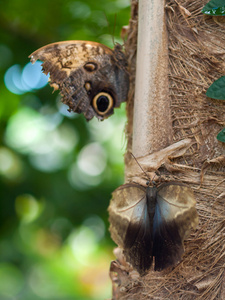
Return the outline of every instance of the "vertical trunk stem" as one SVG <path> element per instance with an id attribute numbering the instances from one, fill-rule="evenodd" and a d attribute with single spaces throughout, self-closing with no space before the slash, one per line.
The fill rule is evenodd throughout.
<path id="1" fill-rule="evenodd" d="M 167 34 L 165 20 L 165 13 L 164 0 L 139 0 L 139 7 L 138 43 L 137 54 L 136 84 L 135 89 L 134 112 L 133 135 L 132 153 L 137 157 L 146 155 L 162 149 L 170 144 L 172 140 L 172 129 L 170 107 L 169 96 L 168 73 L 168 55 Z"/>

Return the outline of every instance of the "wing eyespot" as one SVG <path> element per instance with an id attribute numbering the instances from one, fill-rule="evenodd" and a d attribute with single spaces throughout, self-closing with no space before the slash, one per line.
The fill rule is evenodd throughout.
<path id="1" fill-rule="evenodd" d="M 90 82 L 85 82 L 84 87 L 87 92 L 88 96 L 89 95 L 91 94 L 91 90 L 92 86 Z"/>
<path id="2" fill-rule="evenodd" d="M 98 68 L 97 64 L 93 62 L 89 62 L 87 63 L 82 67 L 86 70 L 86 71 L 90 73 L 96 71 Z"/>
<path id="3" fill-rule="evenodd" d="M 114 105 L 114 101 L 112 96 L 109 93 L 105 92 L 100 92 L 93 98 L 92 105 L 97 114 L 103 116 L 107 115 L 108 112 L 112 109 Z"/>

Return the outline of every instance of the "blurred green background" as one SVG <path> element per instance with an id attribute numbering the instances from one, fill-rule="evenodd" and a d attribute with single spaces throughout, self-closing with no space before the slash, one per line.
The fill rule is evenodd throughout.
<path id="1" fill-rule="evenodd" d="M 109 263 L 114 258 L 112 252 L 114 245 L 108 232 L 107 207 L 113 190 L 123 182 L 123 154 L 125 150 L 125 104 L 111 117 L 103 122 L 93 119 L 88 124 L 83 116 L 67 112 L 67 108 L 60 101 L 59 92 L 52 93 L 52 89 L 46 83 L 48 78 L 41 73 L 40 62 L 33 65 L 29 64 L 28 55 L 40 47 L 49 43 L 66 40 L 93 40 L 113 47 L 112 32 L 116 41 L 122 42 L 119 38 L 121 26 L 128 24 L 130 11 L 129 0 L 100 0 L 96 1 L 46 0 L 33 1 L 29 0 L 0 0 L 0 135 L 1 139 L 0 148 L 0 300 L 33 300 L 106 299 L 111 297 L 111 285 L 108 275 Z"/>

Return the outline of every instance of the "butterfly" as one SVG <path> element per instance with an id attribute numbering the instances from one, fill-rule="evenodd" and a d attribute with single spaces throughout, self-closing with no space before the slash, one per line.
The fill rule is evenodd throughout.
<path id="1" fill-rule="evenodd" d="M 142 276 L 150 269 L 154 258 L 154 267 L 155 271 L 160 271 L 170 266 L 174 266 L 181 261 L 184 250 L 183 241 L 189 235 L 191 228 L 196 228 L 198 221 L 198 215 L 195 207 L 196 201 L 192 190 L 187 185 L 177 182 L 164 183 L 158 186 L 150 186 L 149 181 L 147 187 L 132 183 L 122 185 L 113 192 L 111 201 L 108 209 L 109 213 L 110 229 L 112 239 L 117 243 L 119 247 L 123 248 L 126 259 Z"/>
<path id="2" fill-rule="evenodd" d="M 129 75 L 127 69 L 127 62 L 121 45 L 116 44 L 114 50 L 104 45 L 94 42 L 74 40 L 75 41 L 67 41 L 49 44 L 33 52 L 29 57 L 34 64 L 37 60 L 42 61 L 43 72 L 46 74 L 50 73 L 50 84 L 54 89 L 54 91 L 59 89 L 62 96 L 62 102 L 69 106 L 69 110 L 79 113 L 83 113 L 87 121 L 91 120 L 94 116 L 101 120 L 103 120 L 112 114 L 114 107 L 119 107 L 122 102 L 126 101 L 129 88 Z"/>

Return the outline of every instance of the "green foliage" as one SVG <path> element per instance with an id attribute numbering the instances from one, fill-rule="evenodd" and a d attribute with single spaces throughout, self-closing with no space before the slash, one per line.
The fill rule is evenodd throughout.
<path id="1" fill-rule="evenodd" d="M 218 133 L 217 138 L 218 140 L 225 143 L 225 127 L 223 130 Z"/>
<path id="2" fill-rule="evenodd" d="M 224 0 L 210 0 L 204 7 L 203 6 L 202 13 L 213 16 L 224 16 L 225 14 L 225 5 Z"/>
<path id="3" fill-rule="evenodd" d="M 222 76 L 222 77 L 218 79 L 214 82 L 213 83 L 208 89 L 206 93 L 207 96 L 216 99 L 221 100 L 225 100 L 225 76 Z"/>
<path id="4" fill-rule="evenodd" d="M 208 89 L 206 93 L 207 96 L 216 99 L 221 100 L 225 100 L 225 76 L 222 76 L 222 77 L 215 81 Z M 225 128 L 217 135 L 217 139 L 222 142 L 225 142 Z"/>
<path id="5" fill-rule="evenodd" d="M 130 10 L 128 0 L 73 1 L 69 0 L 42 0 L 34 2 L 26 0 L 10 0 L 0 2 L 0 76 L 5 81 L 0 81 L 0 253 L 0 299 L 37 300 L 102 299 L 110 297 L 111 289 L 108 273 L 109 262 L 112 258 L 112 243 L 108 234 L 107 208 L 112 192 L 123 180 L 123 164 L 125 113 L 125 105 L 115 111 L 114 115 L 102 123 L 92 119 L 88 124 L 82 115 L 68 113 L 66 107 L 62 104 L 58 92 L 52 94 L 52 89 L 46 84 L 46 78 L 40 75 L 40 64 L 30 65 L 28 55 L 43 45 L 53 42 L 75 39 L 92 40 L 112 46 L 114 42 L 108 27 L 113 32 L 116 13 L 115 41 L 123 42 L 119 39 L 120 28 L 128 23 Z M 31 78 L 36 85 L 29 86 Z"/>

